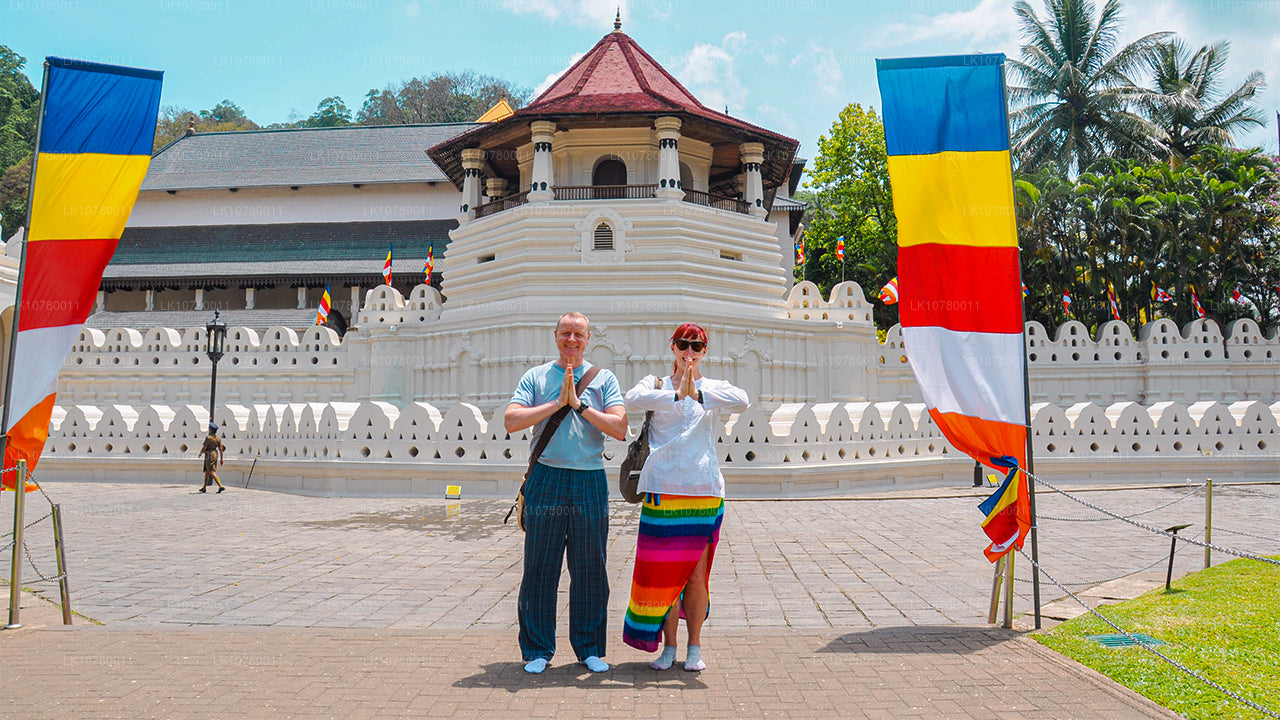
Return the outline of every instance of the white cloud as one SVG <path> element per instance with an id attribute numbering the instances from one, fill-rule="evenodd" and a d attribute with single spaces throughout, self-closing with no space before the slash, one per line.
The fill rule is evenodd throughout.
<path id="1" fill-rule="evenodd" d="M 720 112 L 728 106 L 730 114 L 743 114 L 749 92 L 737 76 L 737 57 L 747 45 L 747 34 L 741 31 L 735 31 L 726 35 L 718 45 L 701 43 L 694 46 L 684 58 L 680 68 L 674 75 L 705 105 Z"/>
<path id="2" fill-rule="evenodd" d="M 885 25 L 867 43 L 868 47 L 884 48 L 926 42 L 932 43 L 936 54 L 979 51 L 996 52 L 1016 49 L 1018 35 L 1015 15 L 1008 0 L 981 0 L 972 10 L 945 12 L 934 14 L 912 13 L 908 22 Z M 912 6 L 927 8 L 932 4 L 929 0 L 924 0 Z M 951 2 L 937 2 L 941 6 L 952 6 Z"/>
<path id="3" fill-rule="evenodd" d="M 762 56 L 766 63 L 770 65 L 778 65 L 782 60 L 782 52 L 787 42 L 785 37 L 781 35 L 774 35 L 769 40 L 767 46 L 762 52 Z"/>
<path id="4" fill-rule="evenodd" d="M 790 63 L 791 69 L 802 68 L 807 70 L 815 88 L 820 92 L 828 95 L 835 96 L 839 94 L 843 77 L 842 69 L 833 51 L 829 48 L 824 48 L 811 39 L 801 51 Z"/>
<path id="5" fill-rule="evenodd" d="M 759 120 L 757 124 L 790 137 L 795 138 L 801 134 L 801 129 L 798 123 L 787 111 L 772 105 L 765 104 L 758 106 L 753 114 Z"/>
<path id="6" fill-rule="evenodd" d="M 586 55 L 583 51 L 574 54 L 567 66 L 559 71 L 550 74 L 534 89 L 532 98 L 536 98 L 552 86 L 557 79 L 558 79 L 579 60 Z"/>
<path id="7" fill-rule="evenodd" d="M 420 13 L 420 3 L 416 0 L 408 3 L 405 9 L 406 16 L 411 17 L 417 17 Z"/>
<path id="8" fill-rule="evenodd" d="M 627 0 L 505 0 L 504 7 L 517 13 L 540 15 L 552 23 L 564 20 L 576 25 L 599 28 L 603 31 L 611 28 L 616 13 L 620 11 L 624 22 L 629 17 Z"/>

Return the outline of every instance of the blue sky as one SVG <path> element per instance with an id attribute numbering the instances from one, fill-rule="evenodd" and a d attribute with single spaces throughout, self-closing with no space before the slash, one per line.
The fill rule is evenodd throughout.
<path id="1" fill-rule="evenodd" d="M 52 55 L 165 70 L 163 104 L 200 110 L 227 97 L 240 105 L 261 125 L 309 115 L 323 97 L 338 95 L 355 111 L 369 89 L 436 72 L 468 69 L 543 88 L 611 28 L 615 9 L 621 6 L 625 30 L 707 105 L 801 140 L 801 156 L 813 158 L 817 141 L 848 102 L 879 106 L 874 58 L 998 51 L 1016 57 L 1019 38 L 1010 0 L 741 0 L 737 2 L 676 0 L 154 0 L 4 0 L 0 8 L 0 40 L 28 59 L 27 72 L 38 86 L 42 57 Z M 1280 84 L 1280 0 L 1126 0 L 1125 41 L 1159 30 L 1172 30 L 1196 46 L 1225 39 L 1233 43 L 1227 78 L 1236 85 L 1252 70 L 1263 70 L 1273 85 Z M 1259 98 L 1269 123 L 1241 140 L 1277 151 L 1275 111 L 1280 108 L 1280 92 L 1270 88 Z"/>

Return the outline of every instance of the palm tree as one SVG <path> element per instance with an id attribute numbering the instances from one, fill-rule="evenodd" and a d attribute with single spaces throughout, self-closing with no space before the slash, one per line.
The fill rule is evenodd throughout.
<path id="1" fill-rule="evenodd" d="M 1209 46 L 1203 46 L 1192 55 L 1183 41 L 1173 39 L 1158 44 L 1148 63 L 1154 86 L 1141 103 L 1147 118 L 1162 131 L 1160 139 L 1175 162 L 1182 162 L 1209 144 L 1230 146 L 1232 133 L 1249 126 L 1263 125 L 1263 114 L 1252 102 L 1253 98 L 1265 85 L 1263 73 L 1256 71 L 1250 74 L 1240 86 L 1223 95 L 1218 89 L 1229 52 L 1229 43 L 1225 41 Z"/>
<path id="2" fill-rule="evenodd" d="M 1143 66 L 1159 42 L 1171 33 L 1152 33 L 1117 50 L 1121 10 L 1119 0 L 1107 0 L 1095 21 L 1095 5 L 1089 0 L 1044 0 L 1047 17 L 1042 20 L 1025 0 L 1017 0 L 1014 6 L 1026 42 L 1021 48 L 1021 60 L 1009 62 L 1022 84 L 1008 88 L 1016 109 L 1010 116 L 1013 123 L 1013 151 L 1021 169 L 1028 172 L 1046 163 L 1055 163 L 1072 175 L 1121 148 L 1141 159 L 1153 159 L 1161 150 L 1153 139 L 1161 135 L 1152 123 L 1132 110 L 1142 91 L 1127 76 Z"/>

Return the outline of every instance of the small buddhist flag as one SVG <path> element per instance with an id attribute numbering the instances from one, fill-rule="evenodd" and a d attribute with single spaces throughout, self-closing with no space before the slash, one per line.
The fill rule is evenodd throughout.
<path id="1" fill-rule="evenodd" d="M 392 245 L 389 244 L 389 247 L 382 271 L 382 274 L 384 278 L 384 284 L 390 285 L 392 281 L 392 260 L 393 254 L 392 249 Z"/>
<path id="2" fill-rule="evenodd" d="M 1173 300 L 1173 296 L 1169 292 L 1158 286 L 1153 281 L 1153 299 L 1159 302 L 1169 302 Z"/>
<path id="3" fill-rule="evenodd" d="M 886 305 L 896 304 L 899 300 L 898 279 L 896 276 L 880 289 L 879 299 Z"/>
<path id="4" fill-rule="evenodd" d="M 1021 295 L 1024 300 L 1029 294 L 1029 290 L 1025 283 L 1021 283 Z"/>
<path id="5" fill-rule="evenodd" d="M 1148 322 L 1145 308 L 1139 308 L 1139 317 L 1140 325 L 1145 326 Z"/>
<path id="6" fill-rule="evenodd" d="M 1243 303 L 1244 301 L 1244 297 L 1240 291 L 1238 287 L 1233 289 L 1232 294 L 1232 301 Z"/>
<path id="7" fill-rule="evenodd" d="M 1068 290 L 1064 290 L 1062 297 L 1062 301 L 1067 318 L 1072 316 L 1071 310 L 1072 298 Z"/>
<path id="8" fill-rule="evenodd" d="M 1121 319 L 1113 285 L 1108 282 L 1108 289 L 1107 293 L 1109 302 L 1110 309 L 1114 319 L 1118 321 Z"/>
<path id="9" fill-rule="evenodd" d="M 318 312 L 315 325 L 325 325 L 331 308 L 331 298 L 328 285 L 327 285 L 320 301 Z"/>
<path id="10" fill-rule="evenodd" d="M 433 272 L 433 247 L 429 246 L 427 256 L 424 267 L 424 273 L 426 273 L 428 285 L 430 282 L 430 277 Z"/>
<path id="11" fill-rule="evenodd" d="M 1198 318 L 1205 318 L 1205 312 L 1199 300 L 1193 285 L 1190 288 L 1192 302 Z"/>
<path id="12" fill-rule="evenodd" d="M 837 243 L 836 249 L 837 259 L 842 262 L 843 262 L 845 254 L 845 242 L 843 236 L 838 238 Z"/>
<path id="13" fill-rule="evenodd" d="M 806 263 L 805 244 L 805 240 L 802 234 L 796 246 L 797 252 L 797 263 L 802 266 Z"/>

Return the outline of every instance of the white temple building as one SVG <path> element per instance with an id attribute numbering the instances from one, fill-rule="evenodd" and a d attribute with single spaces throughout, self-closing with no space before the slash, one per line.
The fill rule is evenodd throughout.
<path id="1" fill-rule="evenodd" d="M 592 319 L 589 361 L 613 369 L 625 386 L 671 366 L 667 340 L 677 324 L 693 321 L 707 328 L 712 343 L 703 370 L 747 389 L 754 405 L 741 415 L 723 418 L 721 459 L 731 496 L 794 496 L 927 484 L 967 484 L 973 462 L 950 447 L 923 410 L 897 326 L 880 342 L 863 288 L 846 281 L 823 298 L 811 282 L 792 283 L 792 250 L 803 205 L 789 199 L 803 167 L 797 141 L 705 107 L 617 26 L 537 99 L 501 118 L 461 125 L 195 135 L 159 151 L 100 295 L 100 306 L 62 369 L 50 441 L 37 472 L 53 478 L 196 480 L 201 472 L 194 453 L 208 421 L 209 373 L 204 326 L 216 307 L 231 326 L 219 372 L 215 419 L 225 430 L 231 481 L 298 492 L 436 495 L 461 482 L 468 497 L 512 494 L 528 458 L 528 437 L 504 433 L 500 416 L 521 373 L 554 356 L 553 326 L 560 313 L 577 309 Z M 1055 330 L 1027 325 L 1036 470 L 1089 478 L 1264 477 L 1280 472 L 1280 340 L 1244 319 L 1225 328 L 1200 320 L 1181 329 L 1162 319 L 1134 333 L 1122 323 L 1105 323 L 1094 338 L 1079 322 Z M 325 285 L 352 315 L 346 335 L 311 324 Z M 385 248 L 395 245 L 392 286 L 379 283 Z M 615 467 L 626 445 L 610 441 L 606 453 Z M 436 259 L 430 279 L 422 272 L 428 246 Z"/>

